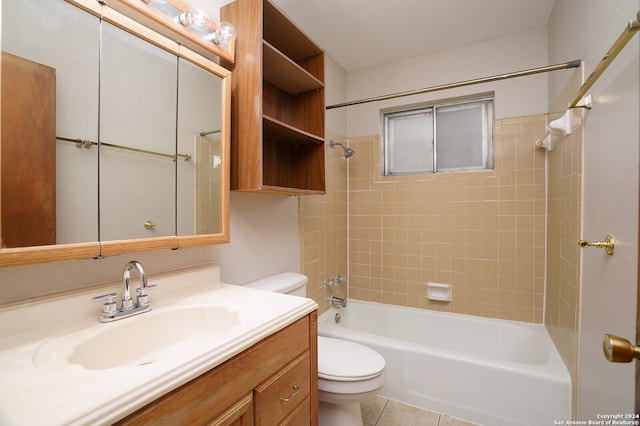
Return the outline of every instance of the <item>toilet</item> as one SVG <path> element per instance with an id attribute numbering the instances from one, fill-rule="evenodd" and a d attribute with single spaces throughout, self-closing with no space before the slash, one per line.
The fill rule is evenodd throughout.
<path id="1" fill-rule="evenodd" d="M 338 339 L 318 336 L 318 383 L 319 405 L 319 426 L 362 426 L 363 422 L 360 409 L 360 402 L 379 393 L 384 384 L 384 376 L 385 360 L 381 355 L 372 349 L 354 342 Z M 307 277 L 301 274 L 290 272 L 284 272 L 244 285 L 247 287 L 305 297 L 306 293 Z"/>

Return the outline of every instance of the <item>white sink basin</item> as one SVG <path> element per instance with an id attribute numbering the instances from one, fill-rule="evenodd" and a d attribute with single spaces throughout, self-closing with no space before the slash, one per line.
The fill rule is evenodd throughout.
<path id="1" fill-rule="evenodd" d="M 99 323 L 100 307 L 89 301 L 94 295 L 120 291 L 121 280 L 101 286 L 0 309 L 0 424 L 112 425 L 134 411 L 221 364 L 289 324 L 317 309 L 317 304 L 311 300 L 220 283 L 219 267 L 211 264 L 154 276 L 151 281 L 158 286 L 152 295 L 152 311 L 109 323 Z"/>
<path id="2" fill-rule="evenodd" d="M 185 354 L 192 355 L 215 347 L 215 343 L 233 330 L 241 321 L 240 309 L 216 305 L 199 305 L 195 306 L 185 306 L 152 311 L 106 324 L 98 324 L 90 333 L 54 339 L 40 348 L 35 358 L 36 366 L 50 368 L 66 363 L 78 365 L 89 370 L 101 370 L 119 367 L 133 367 L 147 365 L 170 358 L 180 357 Z"/>

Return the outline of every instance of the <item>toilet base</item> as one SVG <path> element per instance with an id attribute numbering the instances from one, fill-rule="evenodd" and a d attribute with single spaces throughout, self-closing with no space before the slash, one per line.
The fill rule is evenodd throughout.
<path id="1" fill-rule="evenodd" d="M 338 404 L 319 401 L 319 415 L 318 413 L 319 426 L 363 426 L 363 421 L 359 403 L 354 403 Z"/>

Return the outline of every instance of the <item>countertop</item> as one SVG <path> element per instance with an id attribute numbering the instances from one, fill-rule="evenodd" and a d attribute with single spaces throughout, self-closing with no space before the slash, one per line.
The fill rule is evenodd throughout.
<path id="1" fill-rule="evenodd" d="M 121 282 L 63 295 L 11 306 L 0 309 L 0 425 L 107 425 L 116 421 L 227 360 L 263 339 L 317 309 L 314 300 L 220 283 L 219 267 L 212 264 L 171 273 L 148 277 L 149 283 L 159 286 L 148 293 L 152 308 L 151 312 L 105 324 L 98 321 L 102 303 L 91 303 L 91 297 L 111 292 L 122 294 Z M 126 327 L 127 322 L 146 315 L 153 315 L 177 307 L 199 306 L 213 304 L 234 308 L 240 315 L 240 323 L 211 347 L 184 345 L 184 350 L 177 356 L 159 360 L 149 364 L 94 370 L 67 361 L 80 342 L 111 327 Z M 137 288 L 137 276 L 133 273 L 132 290 Z"/>

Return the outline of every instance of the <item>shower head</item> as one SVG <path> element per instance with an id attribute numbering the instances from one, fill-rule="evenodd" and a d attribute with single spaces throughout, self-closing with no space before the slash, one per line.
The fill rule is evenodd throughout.
<path id="1" fill-rule="evenodd" d="M 345 159 L 351 157 L 357 152 L 353 149 L 348 147 L 346 147 L 341 143 L 330 140 L 330 147 L 333 148 L 337 145 L 338 146 L 342 147 L 344 151 L 344 157 Z"/>

